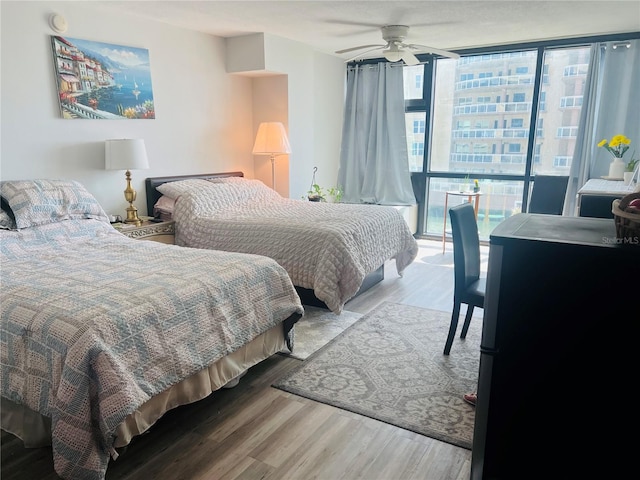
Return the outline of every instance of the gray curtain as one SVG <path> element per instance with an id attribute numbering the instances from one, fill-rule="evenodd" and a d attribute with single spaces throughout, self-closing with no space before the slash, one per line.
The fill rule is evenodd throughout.
<path id="1" fill-rule="evenodd" d="M 409 172 L 404 107 L 403 68 L 387 63 L 380 63 L 376 65 L 362 65 L 349 68 L 347 72 L 347 86 L 338 182 L 344 193 L 341 201 L 349 203 L 367 203 L 385 205 L 411 205 L 416 203 Z"/>
<path id="2" fill-rule="evenodd" d="M 605 149 L 597 147 L 597 143 L 606 138 L 610 140 L 615 134 L 623 134 L 632 140 L 631 146 L 624 158 L 625 163 L 629 161 L 634 152 L 640 156 L 640 55 L 640 40 L 634 40 L 626 42 L 611 42 L 596 44 L 592 47 L 591 53 L 590 66 L 585 85 L 579 132 L 570 172 L 570 179 L 564 211 L 575 214 L 577 190 L 589 179 L 607 175 L 612 157 Z"/>

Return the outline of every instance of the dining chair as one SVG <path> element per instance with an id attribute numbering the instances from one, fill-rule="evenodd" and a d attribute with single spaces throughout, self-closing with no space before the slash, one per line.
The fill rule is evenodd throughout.
<path id="1" fill-rule="evenodd" d="M 528 213 L 562 215 L 563 211 L 568 184 L 569 176 L 547 175 L 534 175 L 533 186 L 530 201 L 528 208 Z"/>
<path id="2" fill-rule="evenodd" d="M 454 262 L 454 303 L 449 330 L 444 350 L 444 355 L 449 355 L 456 332 L 460 313 L 461 305 L 466 303 L 467 309 L 460 337 L 462 340 L 466 337 L 475 306 L 483 309 L 486 284 L 486 277 L 481 276 L 480 267 L 481 262 L 480 253 L 480 246 L 477 222 L 473 205 L 469 203 L 463 203 L 449 209 L 452 233 Z"/>

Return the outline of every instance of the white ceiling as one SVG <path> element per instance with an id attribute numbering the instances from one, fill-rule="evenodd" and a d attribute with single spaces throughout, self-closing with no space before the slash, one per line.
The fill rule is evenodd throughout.
<path id="1" fill-rule="evenodd" d="M 576 0 L 554 1 L 478 0 L 396 1 L 392 0 L 348 1 L 267 0 L 253 1 L 238 0 L 230 1 L 207 0 L 203 1 L 174 0 L 170 1 L 112 1 L 94 2 L 97 7 L 111 9 L 222 37 L 230 37 L 252 33 L 263 32 L 307 44 L 320 51 L 331 54 L 335 51 L 364 44 L 383 44 L 379 27 L 388 24 L 405 24 L 411 27 L 406 41 L 447 50 L 581 36 L 640 31 L 640 0 Z M 342 54 L 341 58 L 348 59 L 352 54 Z"/>

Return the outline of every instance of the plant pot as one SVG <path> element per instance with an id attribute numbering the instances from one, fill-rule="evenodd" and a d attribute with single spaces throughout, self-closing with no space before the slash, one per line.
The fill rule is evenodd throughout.
<path id="1" fill-rule="evenodd" d="M 635 172 L 631 172 L 625 171 L 623 176 L 624 184 L 628 186 L 629 184 L 630 186 L 634 173 Z"/>

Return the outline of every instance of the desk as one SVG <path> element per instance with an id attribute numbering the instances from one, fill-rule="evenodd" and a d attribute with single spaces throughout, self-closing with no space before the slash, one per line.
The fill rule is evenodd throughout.
<path id="1" fill-rule="evenodd" d="M 613 200 L 618 199 L 633 192 L 635 185 L 625 185 L 623 181 L 615 181 L 600 179 L 591 179 L 586 182 L 584 186 L 578 190 L 577 207 L 578 216 L 582 217 L 613 218 L 612 207 Z"/>
<path id="2" fill-rule="evenodd" d="M 446 241 L 446 229 L 448 213 L 448 200 L 449 196 L 458 196 L 467 197 L 469 203 L 474 202 L 474 208 L 476 219 L 477 219 L 479 204 L 479 199 L 482 193 L 470 191 L 466 192 L 454 191 L 448 191 L 445 193 L 444 214 L 444 219 L 442 239 L 442 246 L 443 254 L 445 253 Z"/>

